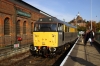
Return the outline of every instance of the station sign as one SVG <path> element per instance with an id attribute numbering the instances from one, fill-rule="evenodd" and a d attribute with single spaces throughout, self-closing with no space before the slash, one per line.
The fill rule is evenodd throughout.
<path id="1" fill-rule="evenodd" d="M 20 10 L 17 10 L 17 14 L 23 16 L 25 16 L 30 18 L 31 16 L 31 14 L 24 12 Z"/>
<path id="2" fill-rule="evenodd" d="M 19 43 L 15 44 L 14 43 L 14 48 L 19 48 Z"/>

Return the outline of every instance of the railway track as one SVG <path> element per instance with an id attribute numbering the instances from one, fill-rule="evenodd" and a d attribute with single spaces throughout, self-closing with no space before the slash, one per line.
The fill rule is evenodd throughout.
<path id="1" fill-rule="evenodd" d="M 16 65 L 14 63 L 14 66 L 40 66 L 40 65 L 43 66 L 53 66 L 54 62 L 58 61 L 57 60 L 60 56 L 61 55 L 57 56 L 56 58 L 51 58 L 53 59 L 49 58 L 37 57 L 30 56 L 24 59 L 17 63 L 16 64 Z"/>
<path id="2" fill-rule="evenodd" d="M 17 62 L 12 65 L 15 66 L 41 66 L 39 65 L 44 66 L 55 66 L 59 65 L 62 61 L 66 53 L 67 52 L 69 52 L 67 51 L 65 52 L 61 53 L 63 54 L 58 55 L 53 58 L 46 58 L 39 56 L 35 56 L 37 57 L 31 56 L 31 55 L 25 58 L 24 59 Z M 69 48 L 71 47 L 67 48 L 67 50 L 71 49 Z"/>
<path id="3" fill-rule="evenodd" d="M 46 58 L 35 56 L 37 57 L 32 56 L 30 53 L 30 51 L 26 51 L 25 53 L 17 54 L 12 57 L 7 58 L 0 61 L 0 66 L 41 66 L 39 65 L 44 66 L 52 66 L 57 60 L 61 55 L 62 54 L 58 55 L 56 56 L 58 57 L 52 58 Z"/>
<path id="4" fill-rule="evenodd" d="M 61 54 L 56 56 L 57 57 L 51 58 L 45 58 L 38 56 L 35 57 L 31 55 L 29 51 L 25 51 L 27 52 L 21 54 L 17 54 L 12 57 L 5 59 L 1 61 L 0 62 L 0 66 L 59 66 L 62 61 L 65 57 L 68 52 L 71 48 L 72 47 L 68 47 L 67 50 L 68 51 L 66 51 Z M 73 44 L 74 44 L 74 43 L 73 42 Z"/>
<path id="5" fill-rule="evenodd" d="M 17 54 L 11 57 L 4 59 L 0 61 L 0 66 L 14 66 L 11 64 L 16 64 L 14 63 L 18 62 L 23 59 L 29 56 L 30 54 L 30 52 L 28 51 L 25 52 L 20 54 Z"/>

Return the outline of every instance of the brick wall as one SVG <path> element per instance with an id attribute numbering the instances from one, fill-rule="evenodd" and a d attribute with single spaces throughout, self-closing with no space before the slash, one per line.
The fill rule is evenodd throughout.
<path id="1" fill-rule="evenodd" d="M 9 18 L 10 28 L 10 30 L 11 28 L 10 33 L 14 32 L 12 31 L 13 29 L 13 25 L 15 25 L 11 22 L 13 22 L 14 14 L 14 9 L 12 5 L 14 5 L 8 2 L 5 1 L 7 0 L 0 0 L 0 30 L 1 28 L 0 33 L 0 38 L 1 42 L 0 40 L 0 46 L 5 46 L 12 43 L 12 38 L 11 34 L 9 35 L 4 35 L 4 22 L 5 18 Z M 14 37 L 13 36 L 13 38 L 14 38 Z"/>
<path id="2" fill-rule="evenodd" d="M 39 20 L 37 19 L 41 17 L 46 17 L 44 15 L 39 13 L 35 11 L 30 11 L 32 10 L 27 9 L 24 7 L 18 6 L 20 5 L 16 5 L 13 3 L 9 2 L 6 0 L 0 0 L 0 46 L 5 46 L 13 44 L 16 42 L 16 28 L 15 30 L 16 26 L 15 28 L 16 24 L 16 23 L 19 19 L 20 21 L 20 32 L 21 30 L 20 34 L 17 35 L 18 36 L 22 37 L 23 40 L 21 41 L 21 45 L 25 44 L 29 44 L 33 43 L 33 35 L 31 33 L 31 24 L 32 22 L 34 26 L 35 20 Z M 6 17 L 9 18 L 10 30 L 10 35 L 4 35 L 4 20 Z M 29 18 L 22 16 L 16 15 L 16 14 L 15 10 L 16 12 L 15 7 L 21 9 L 25 12 L 27 13 L 31 13 L 31 17 Z M 26 21 L 26 34 L 23 34 L 23 22 Z"/>

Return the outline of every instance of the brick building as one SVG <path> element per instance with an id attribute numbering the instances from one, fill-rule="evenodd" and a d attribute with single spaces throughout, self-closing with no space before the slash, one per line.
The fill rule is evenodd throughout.
<path id="1" fill-rule="evenodd" d="M 9 45 L 13 45 L 14 43 L 18 42 L 16 38 L 18 37 L 22 37 L 21 45 L 24 44 L 32 44 L 33 37 L 32 30 L 33 32 L 34 23 L 37 19 L 38 21 L 38 18 L 43 17 L 47 17 L 49 16 L 46 16 L 50 14 L 45 15 L 42 13 L 44 12 L 32 6 L 21 0 L 0 0 L 0 47 Z M 45 11 L 44 13 L 46 14 Z"/>
<path id="2" fill-rule="evenodd" d="M 75 20 L 74 18 L 70 23 L 71 24 L 77 26 L 75 25 L 82 27 L 86 27 L 86 23 L 85 20 L 83 20 L 81 16 L 79 14 L 79 12 L 77 16 Z"/>

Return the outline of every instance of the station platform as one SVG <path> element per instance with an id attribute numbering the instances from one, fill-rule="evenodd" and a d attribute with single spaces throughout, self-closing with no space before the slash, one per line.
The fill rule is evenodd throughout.
<path id="1" fill-rule="evenodd" d="M 100 66 L 100 48 L 98 49 L 95 44 L 94 42 L 92 47 L 88 41 L 86 46 L 85 47 L 83 41 L 82 40 L 84 39 L 80 38 L 74 47 L 72 51 L 68 57 L 68 58 L 64 64 L 63 66 Z"/>

